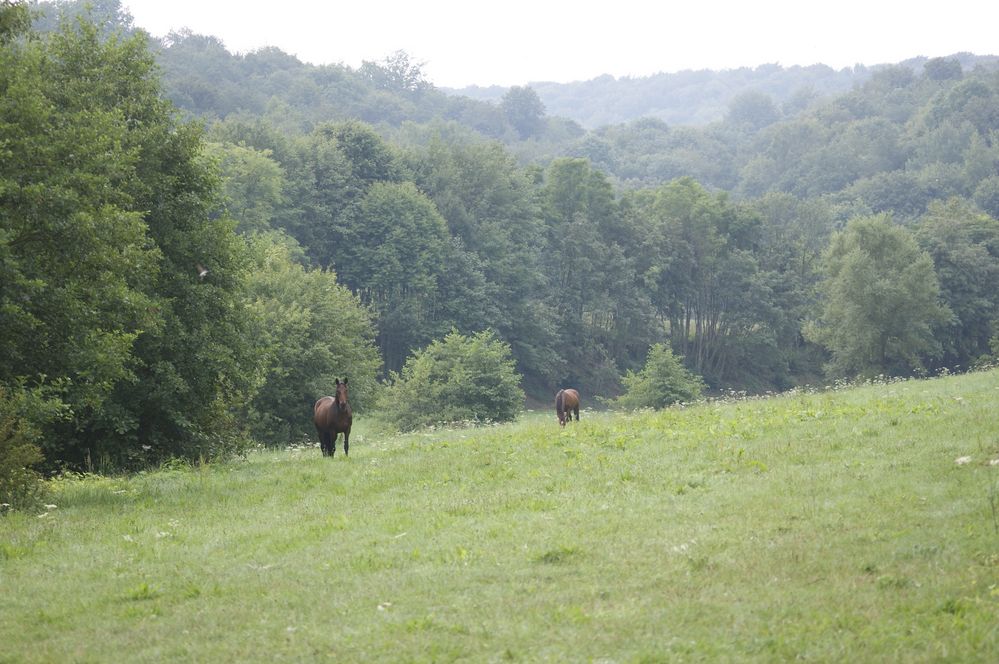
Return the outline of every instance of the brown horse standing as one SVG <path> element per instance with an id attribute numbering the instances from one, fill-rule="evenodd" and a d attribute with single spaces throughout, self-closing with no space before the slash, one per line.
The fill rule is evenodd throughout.
<path id="1" fill-rule="evenodd" d="M 349 454 L 349 438 L 352 422 L 352 410 L 348 401 L 347 378 L 342 383 L 336 378 L 336 391 L 334 397 L 326 396 L 320 398 L 314 405 L 314 421 L 320 440 L 320 444 L 323 456 L 334 456 L 336 440 L 339 434 L 343 432 L 343 447 L 345 456 Z"/>
<path id="2" fill-rule="evenodd" d="M 579 421 L 579 395 L 576 389 L 562 389 L 556 394 L 555 405 L 557 415 L 560 425 L 564 427 L 567 421 L 572 421 L 572 414 L 576 415 L 574 420 Z"/>

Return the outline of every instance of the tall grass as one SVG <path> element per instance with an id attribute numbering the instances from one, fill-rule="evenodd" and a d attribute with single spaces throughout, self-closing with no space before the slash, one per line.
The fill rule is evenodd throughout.
<path id="1" fill-rule="evenodd" d="M 682 661 L 686 660 L 995 661 L 999 658 L 999 523 L 997 517 L 999 371 L 971 375 L 695 406 L 633 415 L 584 412 L 580 421 L 560 430 L 552 412 L 529 414 L 513 425 L 388 436 L 360 420 L 349 458 L 322 459 L 316 448 L 258 452 L 238 464 L 170 467 L 134 476 L 69 478 L 53 482 L 52 505 L 41 513 L 0 517 L 0 661 L 449 661 Z"/>

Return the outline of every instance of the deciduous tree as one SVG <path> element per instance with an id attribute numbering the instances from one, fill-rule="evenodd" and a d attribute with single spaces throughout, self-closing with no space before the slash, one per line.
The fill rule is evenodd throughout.
<path id="1" fill-rule="evenodd" d="M 933 328 L 948 321 L 951 313 L 940 300 L 940 287 L 930 255 L 921 249 L 907 229 L 894 224 L 888 215 L 851 219 L 845 230 L 834 235 L 823 257 L 824 280 L 821 285 L 823 300 L 821 317 L 806 330 L 809 337 L 826 347 L 832 356 L 827 370 L 837 376 L 875 375 L 906 375 L 924 367 L 923 358 L 940 356 L 940 345 L 933 335 Z"/>

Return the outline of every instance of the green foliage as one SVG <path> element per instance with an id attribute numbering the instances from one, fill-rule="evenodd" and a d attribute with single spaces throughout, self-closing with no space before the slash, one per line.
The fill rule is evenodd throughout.
<path id="1" fill-rule="evenodd" d="M 730 101 L 728 111 L 726 115 L 726 121 L 748 131 L 753 132 L 757 131 L 776 122 L 780 117 L 779 111 L 771 96 L 758 91 L 747 91 L 737 95 Z"/>
<path id="2" fill-rule="evenodd" d="M 992 217 L 999 219 L 999 176 L 991 175 L 980 182 L 974 192 L 974 201 L 980 208 Z"/>
<path id="3" fill-rule="evenodd" d="M 940 300 L 940 287 L 930 255 L 920 249 L 911 233 L 893 223 L 889 216 L 852 219 L 846 229 L 834 235 L 824 256 L 823 307 L 820 319 L 806 330 L 810 338 L 826 347 L 833 354 L 828 371 L 839 376 L 870 375 L 905 375 L 924 367 L 924 359 L 940 355 L 940 344 L 932 335 L 933 328 L 947 321 L 952 314 Z"/>
<path id="4" fill-rule="evenodd" d="M 285 181 L 283 169 L 274 159 L 271 150 L 257 150 L 245 146 L 228 143 L 206 143 L 205 148 L 206 154 L 217 161 L 222 182 L 223 206 L 228 216 L 237 221 L 237 231 L 245 234 L 263 232 L 272 229 L 272 222 L 277 211 L 282 206 Z"/>
<path id="5" fill-rule="evenodd" d="M 4 276 L 0 283 L 3 341 L 0 345 L 0 380 L 9 386 L 19 379 L 46 390 L 47 398 L 66 407 L 76 429 L 89 429 L 108 414 L 112 392 L 120 381 L 133 379 L 137 362 L 132 348 L 140 333 L 158 327 L 149 286 L 158 272 L 161 253 L 145 236 L 146 226 L 122 185 L 136 173 L 138 154 L 122 115 L 133 92 L 142 95 L 144 59 L 137 44 L 112 42 L 98 47 L 94 30 L 83 25 L 77 33 L 61 33 L 48 48 L 33 42 L 0 50 L 0 134 L 5 137 L 0 169 L 0 247 Z M 76 440 L 54 442 L 51 425 L 46 440 L 48 455 L 59 459 Z M 94 64 L 85 64 L 80 50 L 96 56 Z M 79 83 L 83 75 L 93 79 L 85 90 Z M 117 81 L 110 68 L 125 69 Z M 142 108 L 129 109 L 142 118 Z M 108 103 L 111 95 L 122 105 Z"/>
<path id="6" fill-rule="evenodd" d="M 939 361 L 940 366 L 969 368 L 982 356 L 990 354 L 989 341 L 999 317 L 999 291 L 995 288 L 999 281 L 999 220 L 978 212 L 957 198 L 945 203 L 933 203 L 917 227 L 916 238 L 920 245 L 932 258 L 940 284 L 941 298 L 954 315 L 935 331 L 935 336 L 942 344 L 943 354 Z"/>
<path id="7" fill-rule="evenodd" d="M 547 245 L 541 263 L 547 282 L 547 305 L 554 314 L 558 359 L 563 365 L 555 384 L 571 384 L 590 393 L 610 393 L 616 391 L 621 369 L 633 366 L 658 334 L 639 271 L 647 256 L 644 220 L 623 208 L 606 176 L 584 159 L 558 159 L 549 166 L 540 194 L 543 218 L 547 227 Z"/>
<path id="8" fill-rule="evenodd" d="M 406 165 L 413 172 L 415 183 L 432 201 L 446 222 L 449 233 L 454 239 L 443 279 L 440 283 L 439 317 L 460 330 L 495 329 L 500 337 L 509 341 L 520 371 L 550 382 L 557 376 L 551 363 L 553 339 L 547 309 L 543 306 L 545 281 L 541 265 L 546 230 L 534 204 L 531 183 L 509 153 L 497 144 L 463 144 L 446 141 L 438 134 L 423 149 L 413 149 L 407 156 Z"/>
<path id="9" fill-rule="evenodd" d="M 121 0 L 59 0 L 45 1 L 32 0 L 35 11 L 33 28 L 42 33 L 57 32 L 65 24 L 73 24 L 82 19 L 96 27 L 104 38 L 116 35 L 130 35 L 134 33 L 132 16 L 122 4 Z"/>
<path id="10" fill-rule="evenodd" d="M 645 366 L 638 372 L 629 371 L 622 380 L 625 392 L 613 402 L 615 406 L 628 409 L 645 408 L 663 408 L 678 402 L 695 402 L 701 395 L 705 386 L 702 380 L 683 366 L 682 359 L 674 355 L 665 344 L 654 344 L 649 350 Z"/>
<path id="11" fill-rule="evenodd" d="M 510 123 L 517 130 L 522 140 L 536 135 L 543 128 L 544 106 L 534 89 L 530 87 L 512 86 L 503 97 L 500 107 Z"/>
<path id="12" fill-rule="evenodd" d="M 25 413 L 31 395 L 22 390 L 10 390 L 0 385 L 0 502 L 4 505 L 0 510 L 0 516 L 9 509 L 21 509 L 36 507 L 44 490 L 41 475 L 33 468 L 43 461 L 42 451 L 38 445 L 39 433 Z"/>
<path id="13" fill-rule="evenodd" d="M 3 0 L 0 4 L 0 45 L 10 41 L 18 36 L 27 32 L 31 25 L 31 15 L 28 2 L 9 0 Z"/>
<path id="14" fill-rule="evenodd" d="M 432 84 L 426 81 L 420 64 L 412 62 L 408 54 L 403 51 L 397 51 L 390 55 L 380 64 L 367 61 L 363 63 L 359 73 L 366 78 L 377 87 L 386 90 L 403 94 L 418 95 L 428 92 L 432 89 Z"/>
<path id="15" fill-rule="evenodd" d="M 689 178 L 682 178 L 634 200 L 636 206 L 648 222 L 651 257 L 643 275 L 656 315 L 666 323 L 672 349 L 684 357 L 689 368 L 712 385 L 735 384 L 752 385 L 754 372 L 778 376 L 784 374 L 786 358 L 772 351 L 762 354 L 757 365 L 745 362 L 749 349 L 793 343 L 792 319 L 788 314 L 799 306 L 810 275 L 796 264 L 795 256 L 783 253 L 784 246 L 766 247 L 763 219 L 754 209 L 736 204 L 723 194 L 713 195 Z"/>
<path id="16" fill-rule="evenodd" d="M 411 430 L 423 426 L 453 422 L 478 421 L 504 422 L 514 419 L 523 408 L 524 394 L 520 386 L 520 376 L 516 373 L 509 345 L 498 339 L 494 333 L 485 331 L 469 336 L 453 331 L 440 340 L 435 341 L 409 358 L 401 372 L 392 374 L 380 400 L 379 409 L 399 430 Z"/>
<path id="17" fill-rule="evenodd" d="M 375 378 L 381 363 L 374 342 L 375 330 L 369 313 L 347 289 L 338 283 L 334 273 L 318 269 L 306 269 L 292 260 L 292 240 L 260 236 L 252 242 L 253 268 L 247 283 L 248 311 L 251 316 L 250 336 L 254 341 L 254 352 L 260 359 L 259 384 L 246 408 L 241 410 L 255 439 L 270 445 L 287 445 L 313 433 L 312 407 L 318 397 L 333 393 L 335 379 L 350 378 L 352 405 L 360 410 L 373 403 L 377 386 Z"/>
<path id="18" fill-rule="evenodd" d="M 963 75 L 963 70 L 959 60 L 952 58 L 946 58 L 938 57 L 927 60 L 924 65 L 924 72 L 927 78 L 931 80 L 939 81 L 955 79 L 960 79 Z"/>
<path id="19" fill-rule="evenodd" d="M 0 47 L 0 209 L 0 256 L 4 275 L 0 285 L 0 384 L 22 383 L 42 395 L 60 416 L 38 423 L 47 460 L 83 465 L 88 459 L 128 465 L 171 456 L 211 456 L 236 450 L 243 440 L 230 414 L 230 402 L 247 390 L 255 359 L 249 352 L 239 298 L 246 265 L 245 247 L 227 219 L 212 219 L 217 181 L 203 155 L 200 130 L 178 122 L 172 108 L 162 100 L 155 65 L 144 36 L 104 36 L 93 23 L 79 21 L 44 39 Z"/>
<path id="20" fill-rule="evenodd" d="M 378 342 L 388 369 L 397 370 L 412 350 L 425 344 L 443 331 L 434 311 L 439 306 L 438 290 L 443 284 L 444 267 L 449 265 L 449 237 L 446 224 L 432 202 L 411 183 L 378 183 L 372 185 L 358 203 L 341 250 L 337 268 L 344 282 L 361 295 L 362 301 L 374 309 L 378 319 Z"/>

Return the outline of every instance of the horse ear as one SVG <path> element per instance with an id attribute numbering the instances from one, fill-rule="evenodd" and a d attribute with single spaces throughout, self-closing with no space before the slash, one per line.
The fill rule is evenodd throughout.
<path id="1" fill-rule="evenodd" d="M 342 384 L 347 385 L 348 381 L 347 377 L 345 377 Z"/>
<path id="2" fill-rule="evenodd" d="M 335 383 L 338 387 L 340 383 L 340 382 L 338 378 L 336 380 L 335 378 Z"/>

